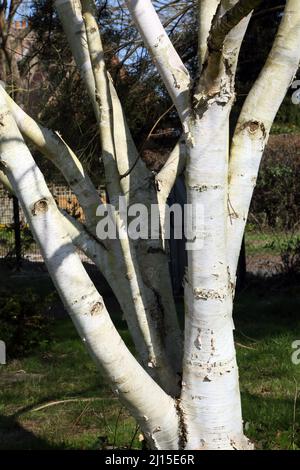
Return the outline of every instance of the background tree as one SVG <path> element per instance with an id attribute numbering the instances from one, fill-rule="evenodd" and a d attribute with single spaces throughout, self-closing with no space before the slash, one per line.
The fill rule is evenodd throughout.
<path id="1" fill-rule="evenodd" d="M 36 64 L 29 52 L 32 41 L 32 32 L 28 20 L 29 4 L 28 0 L 12 0 L 8 1 L 4 0 L 0 2 L 0 79 L 5 82 L 10 93 L 21 102 L 24 97 L 24 92 L 29 92 L 31 85 L 31 78 Z"/>

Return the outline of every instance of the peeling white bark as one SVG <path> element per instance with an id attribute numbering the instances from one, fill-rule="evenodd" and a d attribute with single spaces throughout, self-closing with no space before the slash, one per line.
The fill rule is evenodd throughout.
<path id="1" fill-rule="evenodd" d="M 186 449 L 250 449 L 251 445 L 244 436 L 238 376 L 233 335 L 232 310 L 232 287 L 230 281 L 227 253 L 230 242 L 226 235 L 226 206 L 228 187 L 227 182 L 229 143 L 229 115 L 233 101 L 234 91 L 234 79 L 238 54 L 249 18 L 246 18 L 232 30 L 225 40 L 221 51 L 208 51 L 206 56 L 207 66 L 195 87 L 196 95 L 197 117 L 191 130 L 193 145 L 189 150 L 186 169 L 187 199 L 194 208 L 200 206 L 204 212 L 203 225 L 192 219 L 189 224 L 194 226 L 195 245 L 201 241 L 201 247 L 188 252 L 188 269 L 185 290 L 185 308 L 186 312 L 183 375 L 181 402 L 186 424 Z M 230 2 L 223 2 L 218 14 L 222 15 L 225 7 L 230 8 Z"/>
<path id="2" fill-rule="evenodd" d="M 231 312 L 228 311 L 228 299 L 231 294 L 228 276 L 226 249 L 226 217 L 224 209 L 224 202 L 226 198 L 226 183 L 225 179 L 227 164 L 228 140 L 228 111 L 215 103 L 195 126 L 195 146 L 190 149 L 186 173 L 188 202 L 195 207 L 199 205 L 203 207 L 204 217 L 203 226 L 198 226 L 194 220 L 196 242 L 202 241 L 203 247 L 188 252 L 188 270 L 185 291 L 185 306 L 186 312 L 182 391 L 181 398 L 186 421 L 187 433 L 186 449 L 242 449 L 248 447 L 243 432 L 238 376 L 233 338 Z"/>

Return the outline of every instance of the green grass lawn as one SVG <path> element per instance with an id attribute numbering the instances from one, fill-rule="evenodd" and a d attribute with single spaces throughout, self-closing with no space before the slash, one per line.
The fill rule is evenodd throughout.
<path id="1" fill-rule="evenodd" d="M 247 230 L 245 234 L 245 241 L 246 251 L 247 255 L 275 255 L 280 256 L 280 247 L 288 238 L 287 234 L 278 232 L 265 231 L 265 232 L 257 230 Z"/>
<path id="2" fill-rule="evenodd" d="M 93 449 L 101 448 L 107 441 L 118 448 L 132 443 L 135 447 L 137 443 L 134 438 L 136 427 L 135 423 L 118 403 L 94 366 L 69 319 L 61 319 L 54 322 L 54 338 L 50 345 L 38 348 L 35 353 L 23 359 L 13 360 L 0 368 L 0 449 L 33 449 L 48 448 Z M 66 402 L 35 411 L 40 406 L 53 401 L 74 399 L 79 400 Z M 119 330 L 125 341 L 129 343 L 127 329 Z"/>
<path id="3" fill-rule="evenodd" d="M 278 248 L 276 247 L 276 243 L 278 238 L 278 234 L 269 233 L 265 233 L 257 231 L 247 230 L 245 234 L 245 243 L 246 251 L 247 255 L 260 254 L 280 254 Z"/>
<path id="4" fill-rule="evenodd" d="M 53 342 L 38 347 L 29 357 L 12 360 L 5 366 L 0 366 L 0 449 L 35 449 L 48 448 L 79 449 L 97 449 L 105 447 L 106 443 L 115 447 L 139 447 L 138 434 L 135 422 L 118 403 L 96 369 L 86 352 L 70 320 L 61 318 L 53 323 Z M 300 365 L 294 365 L 291 360 L 293 340 L 300 339 L 300 293 L 297 285 L 282 284 L 260 279 L 251 281 L 243 292 L 238 295 L 235 307 L 236 342 L 240 374 L 244 418 L 246 433 L 259 449 L 300 449 L 300 419 L 299 404 L 295 398 L 296 386 L 300 389 Z M 120 313 L 115 310 L 113 318 L 124 340 L 132 349 L 132 344 Z M 72 399 L 78 401 L 67 401 L 37 410 L 41 406 L 56 401 Z M 179 315 L 183 307 L 179 304 Z"/>
<path id="5" fill-rule="evenodd" d="M 265 231 L 253 230 L 247 229 L 245 233 L 245 243 L 246 251 L 247 255 L 275 255 L 279 256 L 288 243 L 298 240 L 300 236 L 299 232 L 294 234 L 287 232 L 280 232 Z"/>
<path id="6" fill-rule="evenodd" d="M 294 351 L 291 344 L 296 340 L 300 340 L 300 296 L 299 285 L 282 284 L 281 280 L 277 283 L 271 280 L 259 279 L 238 295 L 235 308 L 235 334 L 240 375 L 243 409 L 243 413 L 247 436 L 261 449 L 300 449 L 300 407 L 298 397 L 300 401 L 300 365 L 293 364 L 291 357 Z"/>

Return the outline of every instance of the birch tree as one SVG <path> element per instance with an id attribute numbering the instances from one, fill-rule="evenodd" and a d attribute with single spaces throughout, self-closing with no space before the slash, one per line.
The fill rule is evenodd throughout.
<path id="1" fill-rule="evenodd" d="M 125 4 L 138 31 L 176 108 L 182 124 L 182 136 L 162 169 L 154 176 L 139 157 L 111 78 L 105 64 L 100 27 L 96 19 L 93 3 L 89 0 L 56 0 L 55 5 L 71 50 L 89 95 L 98 125 L 109 201 L 115 208 L 116 238 L 101 239 L 96 235 L 102 209 L 96 189 L 77 157 L 61 136 L 37 123 L 18 106 L 1 87 L 0 142 L 1 179 L 18 197 L 56 288 L 82 340 L 116 395 L 137 421 L 150 449 L 251 449 L 252 445 L 244 435 L 237 364 L 234 345 L 232 312 L 236 280 L 237 263 L 251 199 L 263 153 L 273 121 L 297 70 L 300 57 L 300 13 L 298 0 L 287 0 L 284 13 L 270 53 L 243 106 L 231 140 L 229 136 L 229 118 L 235 99 L 235 78 L 240 48 L 252 13 L 260 0 L 198 0 L 194 6 L 198 27 L 198 75 L 192 78 L 170 40 L 154 7 L 150 0 L 127 0 Z M 185 221 L 189 237 L 188 262 L 185 279 L 185 325 L 183 334 L 179 328 L 168 265 L 165 204 L 177 176 L 184 171 L 189 209 Z M 28 141 L 56 165 L 77 197 L 85 215 L 84 224 L 59 211 L 42 175 L 27 146 Z M 84 251 L 106 278 L 119 302 L 135 345 L 136 355 L 131 354 L 115 328 L 103 300 L 82 265 L 75 247 Z M 159 237 L 133 239 L 124 228 L 121 215 L 120 196 L 131 206 L 140 202 L 149 210 L 157 206 L 160 218 Z M 202 208 L 203 217 L 196 218 L 194 208 Z"/>

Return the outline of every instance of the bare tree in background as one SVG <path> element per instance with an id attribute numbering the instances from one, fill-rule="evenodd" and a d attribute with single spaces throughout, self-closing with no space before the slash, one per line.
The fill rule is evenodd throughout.
<path id="1" fill-rule="evenodd" d="M 17 99 L 20 99 L 20 94 L 28 85 L 27 81 L 24 76 L 28 74 L 28 68 L 23 67 L 23 71 L 20 66 L 21 60 L 27 56 L 30 39 L 30 30 L 26 15 L 27 0 L 2 0 L 0 3 L 0 79 L 4 81 L 10 89 L 10 93 Z"/>

